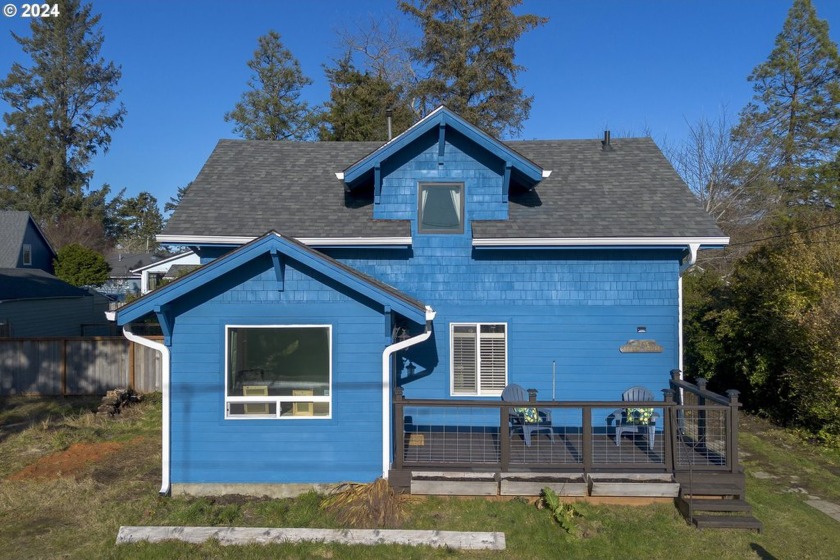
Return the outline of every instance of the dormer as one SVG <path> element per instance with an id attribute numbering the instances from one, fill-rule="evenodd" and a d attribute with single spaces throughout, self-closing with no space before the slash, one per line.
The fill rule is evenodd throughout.
<path id="1" fill-rule="evenodd" d="M 413 234 L 460 234 L 469 230 L 469 222 L 473 220 L 504 220 L 508 218 L 508 205 L 511 188 L 530 190 L 551 173 L 466 121 L 442 105 L 403 133 L 336 175 L 342 180 L 348 192 L 367 187 L 373 190 L 373 218 L 385 220 L 411 220 Z"/>

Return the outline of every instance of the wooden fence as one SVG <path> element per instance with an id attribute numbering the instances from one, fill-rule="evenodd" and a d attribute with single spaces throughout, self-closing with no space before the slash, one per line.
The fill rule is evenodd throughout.
<path id="1" fill-rule="evenodd" d="M 159 391 L 161 384 L 161 356 L 159 352 L 133 343 L 122 337 L 71 337 L 67 338 L 24 338 L 0 339 L 0 396 L 17 395 L 98 395 L 116 387 L 130 386 L 141 393 Z"/>

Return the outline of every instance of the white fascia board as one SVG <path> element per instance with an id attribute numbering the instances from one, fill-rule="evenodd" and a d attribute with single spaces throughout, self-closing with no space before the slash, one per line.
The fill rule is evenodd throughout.
<path id="1" fill-rule="evenodd" d="M 412 242 L 412 237 L 357 237 L 317 238 L 302 238 L 294 238 L 303 244 L 311 246 L 380 246 L 384 245 L 403 246 L 410 246 Z M 210 236 L 188 235 L 157 235 L 156 240 L 160 243 L 187 245 L 215 244 L 222 245 L 243 245 L 252 241 L 257 237 L 233 236 Z"/>
<path id="2" fill-rule="evenodd" d="M 182 259 L 194 254 L 194 251 L 186 251 L 172 256 L 135 269 L 130 270 L 131 273 L 140 273 L 146 270 L 162 265 L 172 262 L 172 261 Z"/>
<path id="3" fill-rule="evenodd" d="M 542 170 L 542 178 L 547 178 L 551 176 L 552 170 Z"/>
<path id="4" fill-rule="evenodd" d="M 619 246 L 688 246 L 692 245 L 709 246 L 729 245 L 729 237 L 600 237 L 598 238 L 496 238 L 474 239 L 471 244 L 475 247 L 530 247 L 534 246 L 553 247 L 596 247 Z"/>

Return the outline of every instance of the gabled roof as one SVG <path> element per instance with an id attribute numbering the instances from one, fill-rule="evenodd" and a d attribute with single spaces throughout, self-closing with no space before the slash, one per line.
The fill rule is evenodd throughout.
<path id="1" fill-rule="evenodd" d="M 405 220 L 373 220 L 373 189 L 357 188 L 348 194 L 334 175 L 336 169 L 366 156 L 382 145 L 369 142 L 298 142 L 223 140 L 218 144 L 158 239 L 172 241 L 200 235 L 204 242 L 239 237 L 238 245 L 272 230 L 303 240 L 384 240 L 410 238 L 410 223 Z M 531 192 L 510 187 L 509 220 L 494 222 L 472 221 L 473 238 L 583 239 L 588 238 L 725 238 L 714 222 L 704 211 L 651 138 L 613 138 L 611 151 L 603 151 L 600 139 L 511 141 L 506 145 L 553 172 Z"/>
<path id="2" fill-rule="evenodd" d="M 28 211 L 0 211 L 0 257 L 0 268 L 13 268 L 17 266 L 27 226 L 30 222 L 35 230 L 42 238 L 55 259 L 56 254 L 48 240 Z"/>
<path id="3" fill-rule="evenodd" d="M 503 161 L 509 163 L 511 167 L 535 184 L 543 178 L 543 169 L 536 164 L 514 150 L 508 145 L 497 140 L 465 120 L 444 106 L 440 106 L 407 130 L 357 162 L 343 170 L 341 175 L 348 186 L 352 187 L 382 162 L 394 155 L 425 134 L 434 129 L 441 129 L 441 142 L 447 128 L 455 130 Z"/>
<path id="4" fill-rule="evenodd" d="M 0 273 L 0 302 L 39 299 L 72 298 L 82 297 L 90 295 L 87 290 L 73 286 L 40 269 L 1 268 Z"/>
<path id="5" fill-rule="evenodd" d="M 139 267 L 129 270 L 133 274 L 137 274 L 152 268 L 159 267 L 168 263 L 172 263 L 189 257 L 196 254 L 194 251 L 184 251 L 171 256 L 159 259 Z"/>
<path id="6" fill-rule="evenodd" d="M 150 293 L 119 309 L 116 315 L 118 325 L 124 325 L 159 310 L 167 304 L 215 280 L 221 276 L 263 255 L 271 254 L 278 277 L 282 278 L 280 258 L 274 260 L 274 254 L 293 260 L 329 277 L 350 289 L 420 324 L 426 321 L 426 305 L 386 284 L 361 273 L 293 239 L 272 231 L 234 251 L 209 263 L 166 286 Z"/>
<path id="7" fill-rule="evenodd" d="M 162 259 L 151 253 L 129 253 L 116 251 L 109 254 L 105 257 L 110 269 L 110 278 L 124 278 L 139 277 L 139 268 L 155 263 Z"/>

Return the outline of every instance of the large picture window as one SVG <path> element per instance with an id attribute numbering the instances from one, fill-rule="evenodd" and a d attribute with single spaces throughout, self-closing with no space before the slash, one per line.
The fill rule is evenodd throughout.
<path id="1" fill-rule="evenodd" d="M 300 326 L 226 326 L 226 418 L 331 418 L 331 327 L 327 325 Z"/>
<path id="2" fill-rule="evenodd" d="M 418 232 L 423 233 L 462 233 L 464 229 L 464 185 L 459 183 L 420 183 L 419 188 L 418 213 Z"/>
<path id="3" fill-rule="evenodd" d="M 452 395 L 478 395 L 499 396 L 507 384 L 507 355 L 506 324 L 475 323 L 477 324 L 451 324 L 451 355 Z"/>

